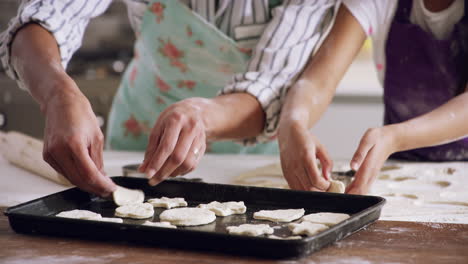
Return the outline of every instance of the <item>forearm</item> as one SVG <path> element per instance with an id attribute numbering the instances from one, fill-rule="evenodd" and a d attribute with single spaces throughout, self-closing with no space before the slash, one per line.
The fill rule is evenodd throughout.
<path id="1" fill-rule="evenodd" d="M 336 88 L 353 60 L 359 51 L 366 37 L 360 25 L 343 4 L 339 10 L 334 26 L 315 56 L 311 59 L 299 80 L 289 91 L 284 104 L 280 122 L 280 131 L 282 126 L 288 126 L 291 122 L 309 128 L 313 126 L 319 119 L 330 103 L 335 92 Z"/>
<path id="2" fill-rule="evenodd" d="M 234 93 L 230 94 L 218 96 L 212 99 L 206 99 L 199 102 L 199 104 L 203 110 L 203 114 L 207 137 L 208 140 L 231 140 L 249 138 L 257 136 L 263 129 L 265 120 L 265 116 L 261 106 L 257 99 L 251 95 L 246 93 Z"/>
<path id="3" fill-rule="evenodd" d="M 401 151 L 418 148 L 443 144 L 453 141 L 460 138 L 468 136 L 468 92 L 465 92 L 429 113 L 423 115 L 398 124 L 393 125 L 396 137 L 395 139 L 397 151 Z"/>
<path id="4" fill-rule="evenodd" d="M 63 68 L 61 63 L 61 59 L 55 38 L 46 30 L 36 24 L 28 24 L 18 32 L 13 41 L 11 51 L 12 54 L 11 61 L 14 68 L 23 82 L 34 98 L 39 104 L 44 112 L 49 99 L 59 94 L 69 93 L 82 94 L 75 85 L 67 85 L 71 80 Z"/>
<path id="5" fill-rule="evenodd" d="M 279 133 L 282 128 L 287 128 L 292 125 L 298 125 L 308 129 L 312 127 L 320 118 L 331 101 L 334 93 L 333 87 L 325 87 L 319 83 L 319 80 L 309 80 L 302 78 L 290 89 L 284 103 L 280 119 L 279 128 Z"/>

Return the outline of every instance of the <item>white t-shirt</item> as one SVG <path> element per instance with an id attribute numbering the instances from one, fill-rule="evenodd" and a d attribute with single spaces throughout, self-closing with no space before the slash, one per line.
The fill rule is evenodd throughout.
<path id="1" fill-rule="evenodd" d="M 374 62 L 376 67 L 379 80 L 383 87 L 385 70 L 385 49 L 387 37 L 398 4 L 398 0 L 343 0 L 344 4 L 362 26 L 368 37 L 372 38 L 373 46 L 373 52 Z M 410 21 L 414 24 L 418 25 L 427 32 L 432 34 L 436 39 L 443 39 L 449 37 L 453 30 L 454 25 L 458 23 L 464 15 L 464 0 L 456 0 L 446 9 L 435 13 L 428 10 L 424 4 L 424 0 L 413 0 L 413 4 L 410 16 Z"/>

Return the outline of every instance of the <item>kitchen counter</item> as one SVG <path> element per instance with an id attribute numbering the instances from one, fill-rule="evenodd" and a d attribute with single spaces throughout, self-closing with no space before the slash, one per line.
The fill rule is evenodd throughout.
<path id="1" fill-rule="evenodd" d="M 385 197 L 387 202 L 383 209 L 380 220 L 450 223 L 468 224 L 468 193 L 465 188 L 468 184 L 468 162 L 452 162 L 448 163 L 400 163 L 403 169 L 385 172 L 373 183 L 371 194 Z M 18 168 L 11 165 L 0 154 L 0 206 L 11 206 L 63 190 L 67 188 Z M 233 184 L 236 176 L 259 167 L 279 162 L 279 158 L 274 156 L 254 155 L 205 155 L 196 170 L 185 177 L 190 178 L 201 178 L 206 182 L 228 184 Z M 105 170 L 109 176 L 122 176 L 122 166 L 141 162 L 143 158 L 143 152 L 104 151 Z M 344 171 L 350 168 L 345 160 L 335 160 L 335 169 Z M 446 173 L 448 168 L 454 169 L 455 173 L 450 175 Z"/>
<path id="2" fill-rule="evenodd" d="M 399 199 L 404 199 L 401 194 L 410 192 L 412 185 L 401 181 L 390 181 L 379 178 L 375 184 L 374 194 L 385 194 L 380 192 L 387 192 L 387 188 L 396 188 L 401 191 L 393 196 L 387 197 L 387 204 L 384 208 L 381 220 L 402 220 L 415 222 L 387 221 L 378 221 L 370 226 L 299 261 L 299 263 L 468 263 L 468 224 L 439 223 L 442 222 L 454 222 L 467 223 L 468 211 L 464 205 L 459 205 L 460 209 L 456 212 L 453 205 L 436 205 L 439 207 L 417 207 L 411 198 L 405 203 L 395 202 Z M 40 263 L 209 263 L 267 263 L 270 261 L 243 257 L 151 247 L 117 242 L 102 242 L 16 234 L 10 228 L 6 217 L 2 215 L 0 219 L 0 263 L 10 264 L 23 263 L 29 264 Z M 67 188 L 18 168 L 11 165 L 0 156 L 0 207 L 10 206 L 62 190 Z M 236 176 L 250 170 L 280 161 L 277 156 L 205 155 L 198 168 L 186 178 L 202 178 L 205 182 L 232 183 Z M 401 174 L 413 181 L 412 176 L 417 174 L 433 182 L 437 175 L 429 175 L 428 172 L 436 174 L 448 166 L 456 168 L 461 174 L 446 176 L 459 181 L 468 179 L 460 175 L 468 172 L 466 163 L 443 163 L 430 165 L 423 163 L 410 163 Z M 105 169 L 108 175 L 122 175 L 121 167 L 127 164 L 140 163 L 143 157 L 142 152 L 124 152 L 106 151 L 104 155 Z M 432 186 L 431 193 L 454 193 L 460 188 L 464 189 L 467 184 L 461 182 L 448 187 L 449 191 L 441 192 L 437 186 Z M 413 185 L 416 193 L 423 184 L 418 183 Z M 344 162 L 335 162 L 342 170 Z M 393 175 L 394 179 L 401 180 L 403 176 Z M 446 218 L 450 211 L 453 218 Z M 295 263 L 295 261 L 286 261 L 282 263 Z M 424 169 L 414 171 L 415 167 Z M 435 219 L 435 215 L 443 216 Z"/>
<path id="3" fill-rule="evenodd" d="M 378 221 L 364 229 L 309 256 L 298 260 L 279 261 L 279 263 L 423 263 L 468 263 L 468 225 L 458 224 L 443 224 L 385 221 Z M 160 248 L 110 241 L 93 241 L 54 237 L 34 236 L 14 233 L 9 226 L 6 218 L 3 214 L 0 218 L 0 243 L 3 247 L 0 251 L 0 262 L 4 264 L 66 263 L 71 264 L 84 263 L 88 264 L 99 263 L 199 263 L 270 263 L 274 261 L 206 252 L 185 251 L 181 250 Z"/>

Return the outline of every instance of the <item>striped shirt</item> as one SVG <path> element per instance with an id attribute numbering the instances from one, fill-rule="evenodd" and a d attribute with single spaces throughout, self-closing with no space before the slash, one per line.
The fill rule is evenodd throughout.
<path id="1" fill-rule="evenodd" d="M 195 12 L 246 48 L 252 48 L 252 56 L 244 72 L 236 73 L 219 94 L 243 92 L 248 93 L 256 97 L 265 112 L 266 122 L 264 130 L 258 137 L 246 140 L 245 144 L 267 141 L 275 135 L 283 100 L 288 89 L 295 81 L 330 24 L 337 9 L 337 0 L 286 0 L 282 1 L 252 0 L 181 0 Z M 7 30 L 0 35 L 0 58 L 8 75 L 16 80 L 19 86 L 24 87 L 10 64 L 10 46 L 16 32 L 27 23 L 37 23 L 52 33 L 58 45 L 63 66 L 66 67 L 72 56 L 81 46 L 85 29 L 91 19 L 105 12 L 113 0 L 22 0 L 18 13 L 10 22 Z M 139 31 L 143 14 L 147 8 L 149 0 L 122 0 L 127 4 L 130 23 L 135 32 Z M 278 1 L 277 5 L 271 4 Z"/>

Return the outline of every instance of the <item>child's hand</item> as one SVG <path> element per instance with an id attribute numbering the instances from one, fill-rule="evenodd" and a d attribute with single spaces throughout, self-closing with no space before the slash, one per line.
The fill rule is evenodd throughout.
<path id="1" fill-rule="evenodd" d="M 367 194 L 376 176 L 379 174 L 380 170 L 384 163 L 391 154 L 398 151 L 397 146 L 396 136 L 394 125 L 384 126 L 384 127 L 368 129 L 362 138 L 356 151 L 351 161 L 351 168 L 356 171 L 355 179 L 347 188 L 346 193 L 353 194 Z"/>
<path id="2" fill-rule="evenodd" d="M 280 151 L 281 163 L 284 175 L 291 189 L 313 191 L 325 191 L 329 188 L 330 184 L 329 180 L 331 171 L 333 167 L 333 163 L 324 147 L 315 136 L 312 135 L 308 129 L 300 125 L 292 125 L 288 124 L 278 129 L 278 136 Z M 317 159 L 321 161 L 322 171 L 319 170 Z"/>

